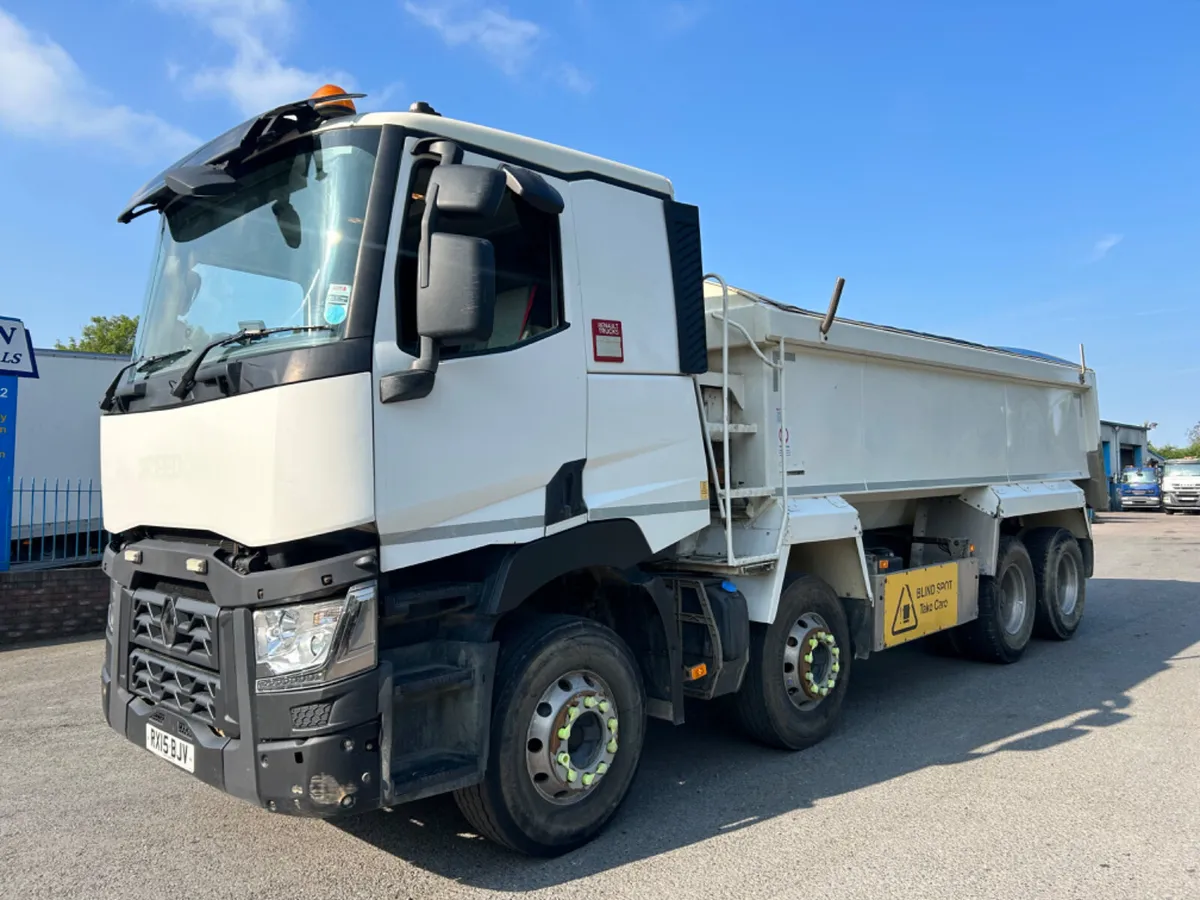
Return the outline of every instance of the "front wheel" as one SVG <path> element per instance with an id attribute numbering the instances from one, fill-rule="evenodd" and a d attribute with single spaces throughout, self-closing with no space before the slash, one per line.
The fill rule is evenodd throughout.
<path id="1" fill-rule="evenodd" d="M 506 637 L 498 663 L 488 765 L 483 782 L 455 793 L 458 807 L 480 834 L 506 847 L 532 856 L 557 856 L 582 846 L 600 833 L 624 799 L 637 771 L 646 727 L 644 691 L 639 669 L 624 641 L 612 631 L 592 621 L 570 616 L 535 616 Z"/>
<path id="2" fill-rule="evenodd" d="M 849 627 L 841 601 L 826 583 L 813 576 L 801 576 L 791 583 L 782 594 L 773 624 L 751 626 L 751 658 L 742 689 L 733 699 L 735 713 L 745 731 L 759 742 L 782 749 L 799 750 L 823 740 L 836 724 L 848 686 L 852 655 Z"/>

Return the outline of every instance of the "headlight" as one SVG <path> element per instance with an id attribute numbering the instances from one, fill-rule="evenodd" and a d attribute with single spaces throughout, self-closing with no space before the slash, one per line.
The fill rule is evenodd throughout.
<path id="1" fill-rule="evenodd" d="M 344 597 L 256 611 L 253 616 L 257 671 L 256 690 L 260 693 L 287 691 L 329 684 L 374 667 L 377 661 L 376 624 L 376 583 L 372 581 L 353 586 Z"/>

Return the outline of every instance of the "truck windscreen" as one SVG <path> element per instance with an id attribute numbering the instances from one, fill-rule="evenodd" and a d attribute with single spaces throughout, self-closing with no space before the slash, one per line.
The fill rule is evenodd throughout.
<path id="1" fill-rule="evenodd" d="M 339 340 L 347 318 L 379 138 L 378 129 L 338 129 L 294 139 L 268 153 L 248 171 L 238 173 L 236 188 L 219 196 L 178 198 L 164 210 L 151 278 L 138 334 L 135 358 L 163 356 L 169 362 L 153 371 L 187 365 L 193 353 L 211 342 L 243 330 L 309 326 L 309 330 L 273 335 L 270 341 L 233 343 L 207 355 L 206 362 L 295 344 L 304 345 Z"/>
<path id="2" fill-rule="evenodd" d="M 1153 484 L 1157 483 L 1157 477 L 1153 472 L 1142 470 L 1135 470 L 1124 473 L 1121 478 L 1122 483 L 1131 484 Z"/>
<path id="3" fill-rule="evenodd" d="M 1200 478 L 1200 461 L 1180 463 L 1169 462 L 1164 465 L 1164 478 L 1169 477 L 1193 477 Z"/>

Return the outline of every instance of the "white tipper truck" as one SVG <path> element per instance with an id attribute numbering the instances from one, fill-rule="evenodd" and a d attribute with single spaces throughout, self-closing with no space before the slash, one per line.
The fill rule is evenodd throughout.
<path id="1" fill-rule="evenodd" d="M 276 813 L 333 818 L 451 791 L 477 832 L 521 853 L 552 856 L 582 845 L 603 830 L 634 782 L 649 716 L 682 724 L 685 698 L 723 698 L 752 739 L 798 751 L 831 734 L 859 659 L 922 637 L 974 659 L 1013 664 L 1035 634 L 1066 641 L 1080 624 L 1093 557 L 1087 494 L 1100 467 L 1095 374 L 1084 366 L 852 321 L 777 304 L 703 273 L 698 209 L 675 200 L 668 179 L 564 148 L 444 117 L 422 102 L 406 112 L 358 114 L 351 96 L 330 85 L 308 98 L 243 122 L 141 188 L 119 220 L 159 213 L 159 243 L 133 360 L 101 400 L 102 473 L 112 599 L 101 684 L 106 721 L 129 740 L 213 786 Z"/>

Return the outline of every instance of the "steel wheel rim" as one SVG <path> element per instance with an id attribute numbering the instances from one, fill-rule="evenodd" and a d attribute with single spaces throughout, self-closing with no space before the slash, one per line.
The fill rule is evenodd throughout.
<path id="1" fill-rule="evenodd" d="M 555 805 L 570 805 L 578 802 L 593 792 L 611 768 L 618 749 L 618 721 L 617 706 L 611 689 L 599 675 L 589 670 L 574 670 L 555 679 L 543 693 L 531 716 L 525 743 L 526 769 L 531 782 L 542 798 Z"/>
<path id="2" fill-rule="evenodd" d="M 793 624 L 786 638 L 782 663 L 784 685 L 789 701 L 799 710 L 806 711 L 816 708 L 835 688 L 840 676 L 841 666 L 840 661 L 841 649 L 831 629 L 822 617 L 814 613 L 806 613 Z"/>
<path id="3" fill-rule="evenodd" d="M 1066 554 L 1062 554 L 1059 559 L 1056 572 L 1057 602 L 1060 612 L 1065 616 L 1071 616 L 1075 611 L 1078 604 L 1079 595 L 1080 577 L 1079 569 L 1074 559 Z"/>
<path id="4" fill-rule="evenodd" d="M 1023 573 L 1015 566 L 1010 566 L 1001 579 L 999 587 L 1001 595 L 1000 602 L 1001 621 L 1004 631 L 1011 636 L 1019 634 L 1025 621 L 1028 603 L 1028 588 Z"/>

